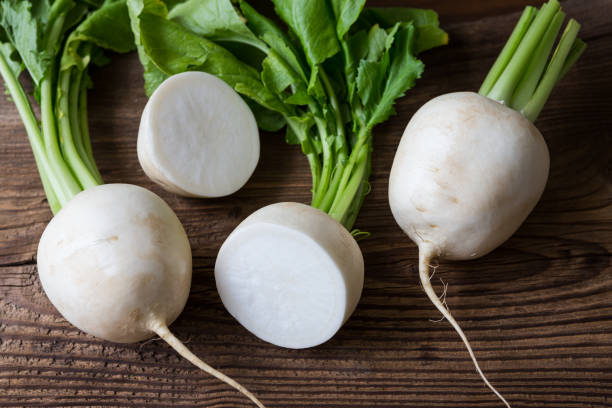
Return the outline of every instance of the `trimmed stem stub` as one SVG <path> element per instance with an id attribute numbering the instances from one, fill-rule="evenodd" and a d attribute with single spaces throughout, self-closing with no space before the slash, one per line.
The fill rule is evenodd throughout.
<path id="1" fill-rule="evenodd" d="M 529 6 L 525 10 L 503 49 L 481 86 L 479 93 L 504 104 L 521 113 L 531 121 L 535 121 L 548 99 L 554 87 L 577 60 L 584 50 L 586 44 L 576 37 L 581 26 L 574 19 L 570 19 L 551 57 L 549 56 L 565 17 L 558 0 L 551 0 L 538 11 Z"/>

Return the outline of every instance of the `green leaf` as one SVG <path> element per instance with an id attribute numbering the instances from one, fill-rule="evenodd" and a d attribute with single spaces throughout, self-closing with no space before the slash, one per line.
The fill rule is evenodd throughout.
<path id="1" fill-rule="evenodd" d="M 252 32 L 262 40 L 283 59 L 288 66 L 306 82 L 308 78 L 306 74 L 307 68 L 304 62 L 304 58 L 301 52 L 294 45 L 280 28 L 271 20 L 259 13 L 244 0 L 240 0 L 239 3 L 242 13 L 247 20 L 247 25 Z"/>
<path id="2" fill-rule="evenodd" d="M 330 0 L 336 21 L 336 30 L 338 38 L 341 40 L 358 18 L 363 9 L 365 4 L 365 0 Z"/>
<path id="3" fill-rule="evenodd" d="M 285 139 L 286 143 L 291 144 L 300 144 L 303 153 L 307 155 L 310 154 L 316 154 L 321 153 L 316 150 L 316 142 L 308 136 L 310 131 L 314 124 L 314 120 L 312 115 L 306 114 L 299 117 L 287 117 L 288 124 Z"/>
<path id="4" fill-rule="evenodd" d="M 176 22 L 193 32 L 214 41 L 233 41 L 248 44 L 257 48 L 265 53 L 267 49 L 266 45 L 253 34 L 250 29 L 246 26 L 245 21 L 239 14 L 232 4 L 231 0 L 188 0 L 175 6 L 168 14 L 168 19 Z"/>
<path id="5" fill-rule="evenodd" d="M 75 39 L 83 41 L 91 42 L 100 47 L 120 53 L 126 53 L 135 49 L 134 37 L 131 29 L 129 16 L 126 1 L 116 1 L 111 3 L 107 3 L 99 9 L 90 14 L 78 27 L 73 33 Z"/>
<path id="6" fill-rule="evenodd" d="M 305 88 L 298 88 L 293 94 L 285 98 L 284 101 L 285 103 L 295 105 L 306 105 L 311 104 L 313 100 Z"/>
<path id="7" fill-rule="evenodd" d="M 375 105 L 373 110 L 369 116 L 368 125 L 370 128 L 377 124 L 385 121 L 390 116 L 395 113 L 393 106 L 395 100 L 404 95 L 405 91 L 413 86 L 416 79 L 420 77 L 424 69 L 424 64 L 413 55 L 415 30 L 413 25 L 402 23 L 398 29 L 391 47 L 386 53 L 390 59 L 390 64 L 384 88 L 381 97 Z"/>
<path id="8" fill-rule="evenodd" d="M 260 80 L 259 74 L 255 69 L 239 60 L 231 53 L 222 47 L 187 30 L 178 24 L 156 15 L 144 13 L 139 16 L 140 24 L 140 38 L 144 50 L 149 59 L 166 75 L 171 75 L 191 70 L 198 70 L 210 73 L 222 79 L 240 93 L 248 97 L 268 109 L 282 113 L 289 113 L 285 104 L 274 94 L 264 86 Z"/>
<path id="9" fill-rule="evenodd" d="M 99 47 L 122 53 L 129 52 L 135 48 L 133 35 L 131 29 L 127 5 L 125 1 L 106 2 L 101 8 L 90 14 L 70 35 L 66 43 L 61 60 L 61 71 L 75 65 L 79 70 L 84 70 L 91 60 L 91 46 L 87 46 L 88 42 Z M 99 60 L 96 62 L 105 62 Z"/>
<path id="10" fill-rule="evenodd" d="M 283 128 L 286 123 L 283 115 L 265 108 L 260 105 L 252 100 L 248 98 L 244 97 L 245 102 L 248 104 L 256 119 L 258 127 L 262 130 L 270 132 L 275 132 Z"/>
<path id="11" fill-rule="evenodd" d="M 393 45 L 397 31 L 400 27 L 399 22 L 387 31 L 376 24 L 370 28 L 367 38 L 367 43 L 362 46 L 365 50 L 365 55 L 360 62 L 356 78 L 356 84 L 363 106 L 368 112 L 372 112 L 376 107 L 382 95 L 388 73 L 390 61 L 390 50 Z"/>
<path id="12" fill-rule="evenodd" d="M 2 42 L 2 39 L 0 37 L 0 52 L 6 61 L 10 69 L 13 73 L 15 77 L 19 76 L 23 69 L 23 64 L 20 59 L 18 54 L 12 44 L 7 42 Z"/>
<path id="13" fill-rule="evenodd" d="M 336 26 L 332 11 L 325 0 L 273 0 L 276 12 L 281 18 L 293 31 L 299 39 L 307 59 L 311 66 L 317 65 L 322 63 L 327 59 L 340 51 L 340 45 L 338 41 L 334 27 Z"/>
<path id="14" fill-rule="evenodd" d="M 275 51 L 271 50 L 267 57 L 264 60 L 262 64 L 263 69 L 261 75 L 262 81 L 265 86 L 276 93 L 281 93 L 297 80 L 300 81 L 300 78 L 288 67 L 284 63 L 280 57 Z"/>
<path id="15" fill-rule="evenodd" d="M 389 7 L 391 8 L 366 8 L 363 12 L 360 18 L 368 22 L 369 25 L 378 24 L 385 28 L 387 28 L 401 22 L 412 22 L 416 29 L 415 50 L 417 54 L 426 50 L 443 45 L 448 44 L 448 36 L 446 32 L 439 27 L 438 15 L 435 11 L 427 9 Z"/>
<path id="16" fill-rule="evenodd" d="M 46 1 L 37 1 L 3 0 L 0 4 L 0 25 L 4 28 L 5 34 L 9 41 L 19 54 L 32 79 L 37 87 L 51 64 L 52 57 L 45 49 L 43 34 L 44 26 L 47 20 L 49 8 L 49 3 Z"/>
<path id="17" fill-rule="evenodd" d="M 390 37 L 392 42 L 393 34 L 387 35 L 386 31 L 377 25 L 373 25 L 368 34 L 367 44 L 368 46 L 367 53 L 367 57 L 366 57 L 368 61 L 376 61 L 380 59 L 385 51 L 389 48 L 390 44 L 389 45 L 388 37 Z"/>
<path id="18" fill-rule="evenodd" d="M 140 23 L 140 15 L 145 12 L 151 14 L 165 17 L 167 13 L 165 4 L 159 0 L 128 0 L 127 3 L 131 26 L 139 58 L 144 70 L 145 92 L 149 97 L 165 79 L 169 76 L 160 70 L 151 60 L 143 48 L 141 40 Z"/>

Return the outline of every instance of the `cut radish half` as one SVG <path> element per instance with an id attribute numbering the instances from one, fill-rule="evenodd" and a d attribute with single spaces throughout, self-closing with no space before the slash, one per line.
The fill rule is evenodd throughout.
<path id="1" fill-rule="evenodd" d="M 230 235 L 222 246 L 216 260 L 215 271 L 216 284 L 223 303 L 229 312 L 246 328 L 261 339 L 276 345 L 289 348 L 304 348 L 316 346 L 330 339 L 354 311 L 362 292 L 364 269 L 363 257 L 356 241 L 342 225 L 325 213 L 307 205 L 295 203 L 277 203 L 258 210 L 242 222 Z"/>
<path id="2" fill-rule="evenodd" d="M 253 114 L 248 106 L 232 88 L 219 78 L 203 72 L 187 72 L 171 76 L 159 86 L 149 100 L 142 115 L 137 146 L 139 162 L 147 175 L 167 190 L 181 195 L 203 197 L 220 197 L 234 193 L 244 185 L 252 174 L 258 162 L 260 149 L 257 125 Z"/>

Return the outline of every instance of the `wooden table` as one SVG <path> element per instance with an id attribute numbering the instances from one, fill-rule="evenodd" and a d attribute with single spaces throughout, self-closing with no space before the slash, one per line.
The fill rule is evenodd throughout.
<path id="1" fill-rule="evenodd" d="M 106 182 L 126 182 L 146 186 L 161 195 L 176 211 L 190 236 L 194 258 L 193 286 L 186 309 L 171 328 L 199 356 L 254 391 L 268 407 L 366 407 L 481 408 L 502 406 L 477 376 L 460 339 L 445 321 L 431 322 L 439 316 L 417 284 L 416 248 L 393 222 L 387 202 L 387 179 L 396 145 L 411 114 L 431 97 L 450 91 L 477 89 L 527 1 L 412 1 L 410 5 L 436 7 L 451 38 L 449 46 L 423 55 L 427 68 L 422 79 L 397 106 L 398 115 L 376 129 L 371 193 L 367 198 L 356 226 L 372 233 L 372 238 L 360 242 L 367 263 L 363 296 L 356 312 L 336 337 L 324 345 L 308 350 L 286 350 L 264 343 L 247 332 L 225 310 L 214 287 L 213 270 L 216 252 L 229 232 L 252 211 L 274 201 L 309 201 L 310 176 L 304 158 L 296 147 L 285 145 L 281 134 L 262 134 L 262 159 L 252 179 L 238 194 L 222 199 L 187 199 L 166 193 L 145 177 L 136 160 L 136 138 L 140 114 L 145 104 L 140 67 L 135 55 L 119 56 L 108 67 L 93 71 L 95 88 L 90 95 L 90 124 L 96 158 Z M 552 159 L 550 179 L 542 200 L 520 230 L 495 252 L 479 260 L 462 263 L 444 262 L 436 274 L 448 284 L 448 304 L 468 335 L 490 380 L 515 407 L 612 407 L 612 191 L 611 174 L 612 109 L 612 0 L 567 0 L 565 10 L 583 24 L 582 38 L 590 45 L 582 59 L 553 94 L 537 125 L 548 141 Z M 63 320 L 45 297 L 36 273 L 36 250 L 39 237 L 51 217 L 21 122 L 12 103 L 1 97 L 0 112 L 0 407 L 46 406 L 250 407 L 247 400 L 225 385 L 195 369 L 161 341 L 121 346 L 82 333 Z M 398 6 L 404 2 L 388 0 L 371 3 Z"/>

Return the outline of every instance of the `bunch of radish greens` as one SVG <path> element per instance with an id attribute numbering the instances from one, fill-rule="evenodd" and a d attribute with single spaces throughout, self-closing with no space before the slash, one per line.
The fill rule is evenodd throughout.
<path id="1" fill-rule="evenodd" d="M 308 160 L 312 174 L 312 206 L 326 212 L 351 231 L 368 189 L 373 128 L 394 114 L 393 102 L 405 93 L 422 73 L 424 66 L 416 57 L 419 52 L 447 43 L 447 34 L 438 27 L 437 14 L 430 10 L 399 8 L 364 8 L 365 0 L 329 0 L 273 1 L 276 12 L 288 29 L 281 29 L 280 25 L 259 13 L 244 0 L 237 2 L 237 7 L 229 0 L 194 0 L 166 2 L 151 0 L 128 0 L 140 58 L 145 69 L 146 92 L 150 95 L 164 79 L 171 75 L 191 70 L 208 72 L 222 79 L 244 97 L 254 112 L 261 130 L 277 131 L 286 125 L 286 139 L 288 143 L 300 145 Z"/>
<path id="2" fill-rule="evenodd" d="M 84 189 L 101 184 L 102 180 L 94 161 L 87 126 L 87 90 L 91 84 L 87 71 L 89 63 L 102 64 L 107 61 L 101 50 L 108 49 L 118 52 L 128 52 L 134 48 L 132 35 L 126 20 L 125 6 L 118 3 L 109 4 L 86 18 L 87 12 L 102 5 L 101 1 L 54 1 L 33 1 L 3 0 L 0 4 L 0 72 L 24 122 L 49 203 L 53 212 L 57 213 L 71 198 Z M 29 72 L 35 87 L 35 98 L 40 103 L 41 115 L 40 125 L 17 78 L 24 68 Z"/>
<path id="3" fill-rule="evenodd" d="M 91 63 L 101 64 L 107 61 L 103 49 L 126 53 L 135 47 L 125 0 L 89 1 L 63 0 L 0 0 L 0 74 L 25 126 L 49 204 L 55 215 L 44 231 L 38 246 L 37 265 L 42 285 L 51 302 L 66 319 L 81 330 L 106 340 L 125 343 L 141 341 L 157 334 L 180 354 L 198 367 L 237 389 L 259 406 L 264 407 L 251 393 L 235 381 L 204 363 L 186 348 L 166 327 L 177 318 L 186 303 L 191 283 L 191 247 L 181 223 L 169 206 L 155 194 L 141 187 L 125 184 L 103 184 L 93 158 L 87 122 L 87 89 L 91 84 L 87 71 Z M 24 68 L 28 71 L 35 88 L 34 95 L 40 106 L 40 123 L 33 110 L 29 98 L 18 79 Z"/>

